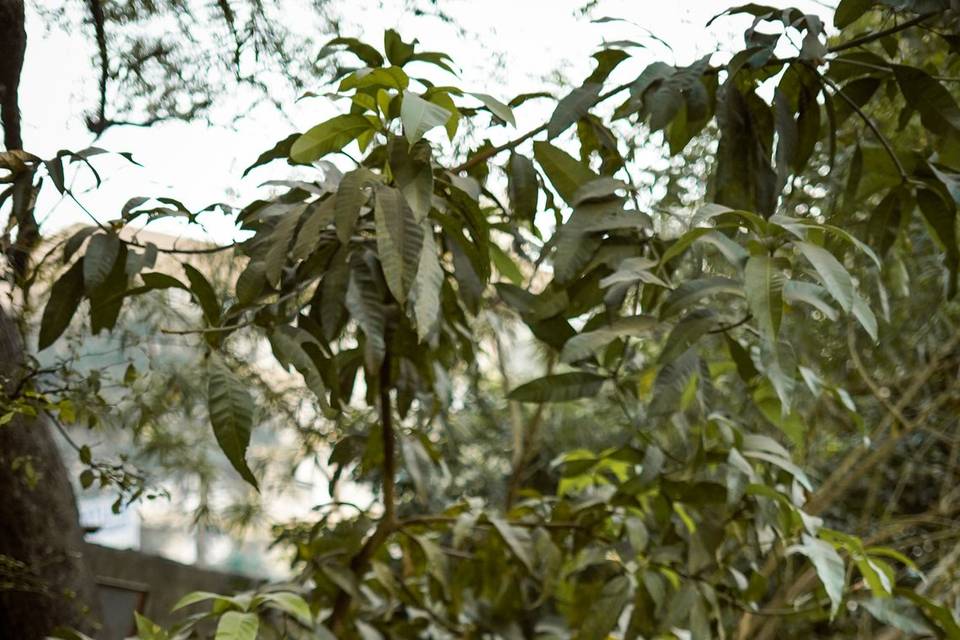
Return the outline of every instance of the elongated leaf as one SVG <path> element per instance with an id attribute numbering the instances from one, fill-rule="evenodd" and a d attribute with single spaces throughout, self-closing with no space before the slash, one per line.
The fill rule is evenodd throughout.
<path id="1" fill-rule="evenodd" d="M 42 350 L 54 343 L 67 328 L 84 295 L 84 260 L 79 260 L 52 285 L 49 298 L 41 320 L 38 342 L 38 350 Z"/>
<path id="2" fill-rule="evenodd" d="M 583 185 L 597 177 L 589 168 L 565 152 L 547 142 L 538 141 L 534 143 L 534 151 L 535 157 L 559 195 L 569 204 L 573 204 L 573 198 L 577 190 Z"/>
<path id="3" fill-rule="evenodd" d="M 335 206 L 335 222 L 338 239 L 344 244 L 348 243 L 352 235 L 362 207 L 367 202 L 368 196 L 363 190 L 366 185 L 376 183 L 376 177 L 369 169 L 359 168 L 345 173 L 338 187 Z"/>
<path id="4" fill-rule="evenodd" d="M 783 299 L 791 305 L 800 302 L 813 306 L 826 317 L 831 320 L 836 320 L 838 316 L 836 309 L 830 305 L 826 298 L 827 293 L 824 288 L 813 283 L 792 280 L 785 282 L 783 290 Z"/>
<path id="5" fill-rule="evenodd" d="M 305 600 L 300 596 L 291 592 L 270 592 L 257 597 L 268 606 L 284 612 L 290 615 L 306 625 L 312 625 L 313 621 L 313 616 L 309 606 Z"/>
<path id="6" fill-rule="evenodd" d="M 255 488 L 259 490 L 257 481 L 247 464 L 245 457 L 253 426 L 254 410 L 254 401 L 244 384 L 214 354 L 208 365 L 208 410 L 215 437 L 221 449 L 238 473 Z"/>
<path id="7" fill-rule="evenodd" d="M 214 325 L 220 320 L 221 306 L 216 293 L 212 286 L 203 274 L 190 264 L 184 264 L 183 267 L 190 284 L 190 289 L 199 304 L 208 323 Z"/>
<path id="8" fill-rule="evenodd" d="M 508 394 L 508 399 L 523 402 L 564 402 L 597 395 L 607 378 L 595 374 L 584 372 L 571 372 L 546 376 L 532 381 L 517 387 Z"/>
<path id="9" fill-rule="evenodd" d="M 422 341 L 435 332 L 437 328 L 440 316 L 440 294 L 444 275 L 439 260 L 432 227 L 429 223 L 424 223 L 423 240 L 414 288 L 414 309 L 418 338 Z"/>
<path id="10" fill-rule="evenodd" d="M 560 100 L 549 121 L 547 131 L 548 138 L 553 138 L 560 134 L 583 117 L 596 102 L 601 89 L 601 83 L 588 83 L 575 89 L 569 94 Z"/>
<path id="11" fill-rule="evenodd" d="M 240 177 L 244 177 L 253 169 L 268 163 L 276 159 L 285 158 L 289 157 L 293 144 L 301 135 L 295 133 L 278 142 L 272 149 L 265 151 L 258 156 L 254 163 L 247 167 Z"/>
<path id="12" fill-rule="evenodd" d="M 749 257 L 745 269 L 745 277 L 744 288 L 748 304 L 761 329 L 771 341 L 775 343 L 780 326 L 783 308 L 782 292 L 784 281 L 784 276 L 771 257 L 763 255 Z"/>
<path id="13" fill-rule="evenodd" d="M 306 206 L 298 206 L 283 215 L 276 225 L 268 240 L 269 246 L 264 259 L 266 281 L 273 287 L 278 288 L 281 280 L 283 267 L 286 265 L 289 249 L 301 217 Z"/>
<path id="14" fill-rule="evenodd" d="M 310 163 L 328 154 L 341 150 L 360 135 L 373 128 L 372 123 L 364 116 L 357 114 L 347 114 L 337 116 L 312 128 L 298 138 L 292 145 L 290 149 L 290 157 L 293 161 L 303 163 Z"/>
<path id="15" fill-rule="evenodd" d="M 83 259 L 83 273 L 84 285 L 89 292 L 101 286 L 106 280 L 110 273 L 119 254 L 121 244 L 118 235 L 111 233 L 97 233 L 91 237 Z"/>
<path id="16" fill-rule="evenodd" d="M 421 139 L 426 132 L 435 127 L 443 126 L 451 116 L 451 112 L 440 106 L 427 101 L 411 91 L 404 91 L 400 117 L 403 124 L 404 134 L 411 145 Z"/>
<path id="17" fill-rule="evenodd" d="M 377 233 L 377 245 L 386 281 L 391 292 L 400 303 L 404 304 L 414 280 L 419 262 L 424 233 L 402 195 L 397 189 L 385 186 L 379 186 L 376 191 L 375 217 Z"/>
<path id="18" fill-rule="evenodd" d="M 368 371 L 377 371 L 385 353 L 385 310 L 372 276 L 364 265 L 355 262 L 349 274 L 349 282 L 345 299 L 346 308 L 360 327 L 366 339 L 365 352 L 365 363 Z"/>
<path id="19" fill-rule="evenodd" d="M 703 298 L 712 295 L 727 293 L 742 295 L 743 287 L 741 283 L 723 276 L 715 276 L 713 277 L 686 281 L 670 293 L 663 302 L 660 311 L 661 320 L 678 314 Z"/>
<path id="20" fill-rule="evenodd" d="M 852 309 L 854 315 L 861 325 L 876 343 L 878 340 L 878 326 L 876 318 L 872 310 L 869 305 L 860 295 L 855 292 Z"/>
<path id="21" fill-rule="evenodd" d="M 956 207 L 952 201 L 948 202 L 936 192 L 926 189 L 920 189 L 916 195 L 917 204 L 924 218 L 928 223 L 936 242 L 943 248 L 945 255 L 945 264 L 948 274 L 948 294 L 951 298 L 956 293 L 957 285 L 957 271 L 960 266 L 960 248 L 957 241 L 956 230 Z"/>
<path id="22" fill-rule="evenodd" d="M 508 166 L 508 193 L 513 214 L 520 220 L 532 221 L 537 211 L 539 188 L 536 171 L 532 161 L 524 155 L 515 152 L 511 154 Z"/>
<path id="23" fill-rule="evenodd" d="M 305 209 L 303 216 L 303 222 L 296 236 L 294 245 L 291 251 L 291 257 L 295 260 L 304 260 L 317 249 L 320 242 L 321 232 L 334 222 L 336 198 L 329 197 L 322 200 L 313 202 Z"/>
<path id="24" fill-rule="evenodd" d="M 788 553 L 800 553 L 808 558 L 814 566 L 818 576 L 824 586 L 831 603 L 831 617 L 836 615 L 842 602 L 845 582 L 844 564 L 842 559 L 830 543 L 804 534 L 803 543 L 789 548 Z"/>
<path id="25" fill-rule="evenodd" d="M 493 97 L 487 94 L 481 93 L 471 93 L 469 94 L 482 102 L 486 108 L 503 121 L 516 127 L 516 123 L 512 109 L 507 105 Z"/>
<path id="26" fill-rule="evenodd" d="M 311 357 L 305 349 L 303 344 L 315 342 L 314 338 L 304 330 L 287 325 L 283 325 L 274 329 L 270 334 L 269 338 L 274 354 L 281 365 L 285 367 L 292 365 L 302 376 L 307 386 L 314 394 L 324 412 L 328 414 L 332 411 L 327 399 L 327 390 L 316 362 Z"/>
<path id="27" fill-rule="evenodd" d="M 945 135 L 951 132 L 960 132 L 960 110 L 955 99 L 939 82 L 924 71 L 914 67 L 899 65 L 892 65 L 893 71 L 906 102 L 919 113 L 924 127 L 936 134 Z"/>
<path id="28" fill-rule="evenodd" d="M 505 521 L 498 517 L 492 516 L 488 516 L 489 521 L 500 535 L 507 546 L 510 550 L 531 574 L 535 574 L 535 568 L 533 560 L 533 549 L 528 532 L 512 527 Z"/>
<path id="29" fill-rule="evenodd" d="M 405 139 L 393 138 L 388 146 L 390 165 L 395 184 L 400 190 L 411 209 L 417 222 L 426 218 L 432 206 L 433 190 L 433 170 L 430 145 L 424 139 L 409 147 Z"/>
<path id="30" fill-rule="evenodd" d="M 235 611 L 228 611 L 222 615 L 218 623 L 215 636 L 215 640 L 256 640 L 259 628 L 259 619 L 256 613 L 243 613 Z"/>
<path id="31" fill-rule="evenodd" d="M 656 319 L 650 316 L 635 316 L 618 319 L 609 326 L 576 335 L 565 343 L 560 357 L 562 362 L 569 363 L 578 361 L 591 356 L 614 340 L 623 337 L 644 335 L 657 325 Z"/>
<path id="32" fill-rule="evenodd" d="M 814 267 L 826 289 L 837 302 L 845 312 L 850 312 L 853 306 L 854 286 L 851 276 L 839 261 L 827 250 L 819 246 L 806 242 L 797 242 L 793 243 Z"/>
<path id="33" fill-rule="evenodd" d="M 838 29 L 843 29 L 853 23 L 871 8 L 874 3 L 874 0 L 841 0 L 836 9 L 834 16 L 834 26 Z"/>

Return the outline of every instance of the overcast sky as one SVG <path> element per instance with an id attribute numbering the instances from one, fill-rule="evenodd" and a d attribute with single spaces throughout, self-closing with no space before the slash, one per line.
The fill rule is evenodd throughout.
<path id="1" fill-rule="evenodd" d="M 715 14 L 733 3 L 717 0 L 676 0 L 669 2 L 602 0 L 589 17 L 578 14 L 584 0 L 439 0 L 443 10 L 468 32 L 466 37 L 450 24 L 402 11 L 402 0 L 331 0 L 345 33 L 379 45 L 384 28 L 397 28 L 405 39 L 419 38 L 421 48 L 448 52 L 463 71 L 458 85 L 468 90 L 485 92 L 505 100 L 521 92 L 552 88 L 546 79 L 559 70 L 572 81 L 580 81 L 591 68 L 590 56 L 604 40 L 642 39 L 646 28 L 671 45 L 673 51 L 648 39 L 649 48 L 633 51 L 637 58 L 631 70 L 657 59 L 684 65 L 706 54 L 736 47 L 750 19 L 739 17 L 724 18 L 707 29 L 704 24 Z M 95 144 L 113 151 L 131 151 L 144 169 L 109 161 L 108 181 L 96 192 L 82 196 L 102 221 L 116 217 L 125 200 L 140 195 L 176 197 L 195 209 L 220 200 L 240 205 L 256 196 L 261 181 L 284 178 L 288 170 L 281 162 L 257 170 L 241 181 L 240 173 L 262 152 L 294 129 L 271 108 L 263 107 L 230 127 L 166 122 L 148 129 L 113 127 Z M 62 148 L 79 149 L 90 145 L 92 138 L 83 123 L 83 112 L 95 103 L 93 46 L 83 35 L 47 32 L 37 14 L 28 15 L 29 42 L 21 87 L 25 147 L 46 158 Z M 58 203 L 51 188 L 37 210 L 49 231 L 84 219 L 83 214 L 67 202 Z M 336 114 L 335 104 L 319 97 L 300 102 L 290 112 L 300 131 Z M 496 132 L 503 138 L 515 136 L 547 118 L 553 105 L 538 100 L 517 110 L 517 128 Z M 215 241 L 227 241 L 235 235 L 230 222 L 212 214 L 203 220 Z M 825 16 L 831 13 L 823 4 L 808 0 L 789 3 L 773 1 L 771 5 L 792 5 Z M 603 16 L 621 17 L 634 23 L 591 23 L 590 19 Z M 506 66 L 497 66 L 496 54 L 500 55 Z"/>

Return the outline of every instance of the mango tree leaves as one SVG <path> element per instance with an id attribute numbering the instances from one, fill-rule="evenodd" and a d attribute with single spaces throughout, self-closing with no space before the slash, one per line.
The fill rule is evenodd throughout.
<path id="1" fill-rule="evenodd" d="M 221 311 L 221 305 L 215 290 L 205 276 L 197 269 L 189 264 L 184 264 L 183 267 L 190 284 L 190 289 L 199 304 L 208 323 L 214 325 L 219 322 Z"/>
<path id="2" fill-rule="evenodd" d="M 565 343 L 560 356 L 561 361 L 567 363 L 575 362 L 591 356 L 614 340 L 623 337 L 644 335 L 657 325 L 656 319 L 649 316 L 635 316 L 616 319 L 609 326 L 576 335 Z"/>
<path id="3" fill-rule="evenodd" d="M 845 571 L 843 561 L 833 546 L 828 542 L 803 534 L 802 544 L 792 546 L 787 551 L 791 553 L 799 553 L 807 557 L 814 566 L 831 602 L 831 617 L 836 615 L 842 602 L 845 582 Z"/>
<path id="4" fill-rule="evenodd" d="M 783 309 L 783 302 L 782 293 L 784 281 L 783 273 L 776 265 L 774 259 L 767 255 L 750 256 L 747 262 L 744 273 L 744 286 L 747 302 L 763 333 L 772 342 L 776 342 L 776 338 L 779 331 Z"/>
<path id="5" fill-rule="evenodd" d="M 502 120 L 516 127 L 515 118 L 511 108 L 495 98 L 487 94 L 481 93 L 470 93 L 470 95 L 481 101 L 488 110 Z"/>
<path id="6" fill-rule="evenodd" d="M 386 352 L 385 332 L 386 324 L 385 307 L 368 266 L 362 262 L 356 260 L 349 272 L 349 282 L 346 293 L 345 304 L 350 314 L 360 327 L 366 339 L 364 355 L 368 371 L 376 372 Z"/>
<path id="7" fill-rule="evenodd" d="M 234 375 L 216 355 L 212 355 L 208 364 L 208 410 L 215 437 L 221 449 L 238 473 L 255 488 L 259 488 L 257 481 L 247 464 L 245 456 L 250 440 L 255 410 L 254 401 L 245 384 Z"/>
<path id="8" fill-rule="evenodd" d="M 286 368 L 291 365 L 302 375 L 307 386 L 315 395 L 321 407 L 328 416 L 332 415 L 330 406 L 327 400 L 327 391 L 317 364 L 313 357 L 320 357 L 320 348 L 315 339 L 307 332 L 296 327 L 285 325 L 276 328 L 270 333 L 269 338 L 275 356 L 280 364 Z M 312 354 L 307 352 L 309 348 Z"/>
<path id="9" fill-rule="evenodd" d="M 363 189 L 368 185 L 380 182 L 375 174 L 368 169 L 362 167 L 345 173 L 339 184 L 335 204 L 335 222 L 338 239 L 344 244 L 348 243 L 352 235 L 362 208 L 369 198 Z"/>
<path id="10" fill-rule="evenodd" d="M 534 143 L 534 152 L 536 160 L 541 166 L 558 194 L 568 203 L 572 203 L 574 195 L 581 186 L 597 177 L 589 168 L 565 152 L 547 142 L 538 141 Z"/>
<path id="11" fill-rule="evenodd" d="M 559 101 L 548 123 L 547 130 L 548 138 L 554 138 L 582 118 L 597 101 L 602 85 L 598 83 L 588 83 L 575 89 Z"/>
<path id="12" fill-rule="evenodd" d="M 508 399 L 523 402 L 541 403 L 546 402 L 564 402 L 594 396 L 600 390 L 607 378 L 599 375 L 585 372 L 572 372 L 546 376 L 524 384 L 512 390 L 508 395 Z"/>
<path id="13" fill-rule="evenodd" d="M 309 163 L 331 153 L 339 151 L 359 136 L 375 126 L 365 116 L 357 114 L 343 114 L 335 117 L 312 128 L 298 138 L 292 145 L 290 149 L 290 157 L 294 162 Z"/>
<path id="14" fill-rule="evenodd" d="M 84 286 L 91 291 L 101 286 L 107 279 L 119 254 L 121 243 L 119 237 L 112 233 L 97 233 L 91 237 L 83 259 L 83 270 Z"/>
<path id="15" fill-rule="evenodd" d="M 404 134 L 411 145 L 417 142 L 426 132 L 435 127 L 445 125 L 451 115 L 450 111 L 440 106 L 427 101 L 416 94 L 406 90 L 403 95 L 400 117 L 403 124 Z"/>
<path id="16" fill-rule="evenodd" d="M 539 187 L 536 170 L 531 160 L 523 155 L 515 152 L 510 155 L 508 166 L 508 194 L 513 214 L 521 220 L 532 221 L 536 213 L 539 195 Z"/>
<path id="17" fill-rule="evenodd" d="M 216 629 L 215 640 L 256 640 L 259 628 L 259 619 L 256 613 L 243 613 L 235 611 L 228 611 L 221 616 Z"/>
<path id="18" fill-rule="evenodd" d="M 960 132 L 960 108 L 953 97 L 938 81 L 922 70 L 914 67 L 899 65 L 892 65 L 893 71 L 905 99 L 910 106 L 920 113 L 923 126 L 935 134 L 944 135 Z"/>
<path id="19" fill-rule="evenodd" d="M 386 186 L 379 186 L 376 191 L 375 219 L 377 231 L 377 244 L 387 285 L 394 296 L 401 304 L 406 303 L 407 295 L 414 280 L 420 259 L 420 253 L 423 242 L 423 229 L 415 219 L 413 213 L 400 192 L 394 188 Z"/>
<path id="20" fill-rule="evenodd" d="M 440 295 L 444 274 L 439 262 L 436 244 L 434 239 L 432 227 L 428 223 L 424 225 L 422 248 L 414 288 L 414 309 L 418 338 L 422 341 L 435 332 L 440 318 Z"/>
<path id="21" fill-rule="evenodd" d="M 853 307 L 854 286 L 850 274 L 830 252 L 819 246 L 806 242 L 798 242 L 793 243 L 813 266 L 827 290 L 845 312 L 849 312 Z"/>
<path id="22" fill-rule="evenodd" d="M 49 299 L 43 313 L 41 321 L 38 342 L 38 350 L 47 349 L 66 330 L 84 295 L 84 269 L 83 260 L 79 260 L 52 285 Z"/>

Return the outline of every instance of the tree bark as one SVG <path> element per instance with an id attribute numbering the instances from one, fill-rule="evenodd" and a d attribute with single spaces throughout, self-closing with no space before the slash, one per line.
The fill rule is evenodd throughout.
<path id="1" fill-rule="evenodd" d="M 82 556 L 82 535 L 73 489 L 48 421 L 42 413 L 37 418 L 18 412 L 11 421 L 0 427 L 0 637 L 21 640 L 42 640 L 58 625 L 86 632 L 94 630 L 98 615 L 94 579 Z M 26 44 L 24 0 L 0 0 L 0 111 L 5 147 L 10 150 L 23 148 L 18 94 Z M 4 413 L 19 390 L 26 371 L 27 355 L 17 322 L 0 305 L 0 408 Z M 39 238 L 32 208 L 27 206 L 16 221 L 22 260 L 9 260 L 7 268 L 17 272 L 15 279 L 20 280 L 29 262 L 29 254 Z"/>
<path id="2" fill-rule="evenodd" d="M 97 603 L 93 577 L 82 556 L 82 536 L 74 495 L 48 420 L 42 416 L 34 418 L 20 414 L 0 429 L 0 578 L 0 637 L 22 640 L 41 640 L 58 624 L 89 632 L 94 627 Z M 16 323 L 0 306 L 0 375 L 5 381 L 4 392 L 8 398 L 19 385 L 25 360 L 24 347 Z"/>
<path id="3" fill-rule="evenodd" d="M 19 85 L 26 45 L 25 17 L 23 0 L 0 0 L 0 119 L 3 125 L 5 145 L 7 149 L 22 149 L 22 141 L 18 95 Z"/>

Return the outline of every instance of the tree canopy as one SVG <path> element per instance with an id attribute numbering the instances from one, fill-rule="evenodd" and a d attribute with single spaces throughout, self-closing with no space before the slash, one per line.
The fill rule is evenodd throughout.
<path id="1" fill-rule="evenodd" d="M 89 334 L 113 330 L 136 299 L 180 295 L 197 309 L 182 333 L 202 357 L 206 407 L 213 436 L 236 474 L 256 489 L 261 480 L 246 458 L 251 435 L 268 417 L 269 398 L 245 380 L 251 341 L 265 341 L 276 364 L 297 376 L 312 403 L 305 421 L 331 426 L 330 465 L 377 491 L 371 509 L 325 504 L 315 520 L 278 526 L 277 543 L 290 550 L 296 581 L 242 594 L 188 593 L 178 606 L 194 612 L 170 630 L 138 616 L 141 640 L 188 638 L 212 618 L 219 638 L 616 638 L 960 637 L 956 481 L 960 448 L 956 432 L 958 205 L 960 198 L 960 6 L 947 0 L 841 0 L 830 25 L 802 11 L 748 3 L 722 12 L 753 17 L 741 49 L 682 66 L 635 63 L 639 41 L 611 41 L 595 54 L 590 76 L 558 95 L 494 96 L 457 87 L 455 58 L 390 29 L 379 44 L 337 36 L 321 52 L 338 60 L 329 95 L 339 114 L 278 142 L 254 161 L 278 173 L 270 194 L 237 208 L 216 204 L 248 239 L 210 248 L 179 249 L 140 241 L 131 231 L 172 215 L 193 222 L 199 214 L 170 197 L 134 196 L 114 219 L 96 217 L 49 254 L 55 271 L 33 342 L 42 354 L 86 311 Z M 41 182 L 83 206 L 64 173 L 95 169 L 101 149 L 85 149 L 43 158 L 16 149 L 1 154 L 11 226 L 26 218 Z M 68 424 L 75 409 L 39 378 L 10 393 L 4 417 L 46 411 Z M 509 353 L 534 340 L 542 360 L 533 379 L 514 379 Z M 240 267 L 226 287 L 210 282 L 197 261 L 219 251 Z M 538 100 L 555 100 L 548 120 L 528 131 L 517 131 L 515 113 Z M 95 465 L 87 448 L 83 485 L 126 481 Z M 663 171 L 641 165 L 639 154 L 655 149 L 666 162 Z M 33 282 L 27 270 L 16 281 L 26 300 Z M 502 126 L 511 138 L 494 145 L 488 133 Z"/>

